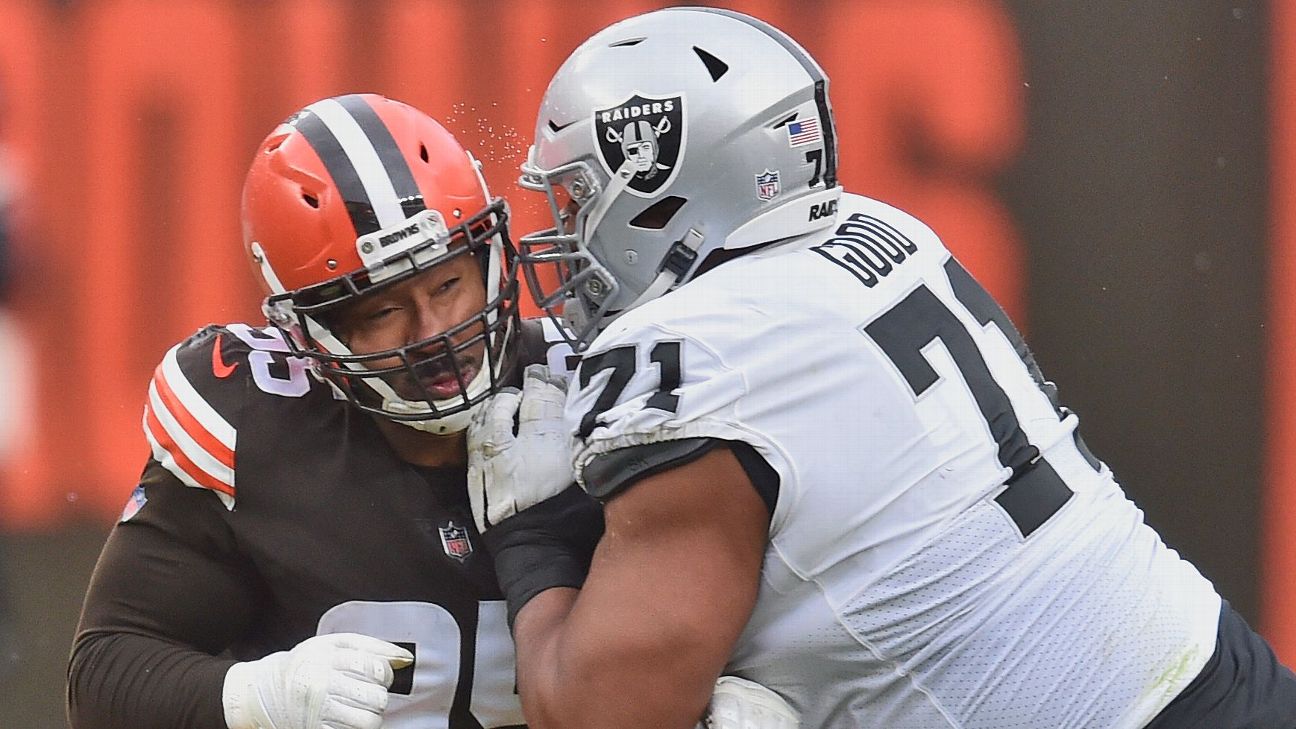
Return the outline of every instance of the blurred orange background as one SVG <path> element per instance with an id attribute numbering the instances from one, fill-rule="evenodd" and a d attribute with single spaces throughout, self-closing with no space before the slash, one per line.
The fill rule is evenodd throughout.
<path id="1" fill-rule="evenodd" d="M 516 232 L 541 226 L 539 204 L 514 186 L 544 87 L 567 53 L 596 28 L 656 5 L 632 1 L 591 3 L 577 24 L 564 15 L 560 2 L 481 3 L 393 0 L 375 10 L 361 3 L 293 0 L 269 3 L 131 0 L 84 3 L 63 12 L 49 2 L 6 0 L 0 11 L 7 41 L 0 49 L 0 68 L 7 69 L 9 137 L 30 186 L 18 256 L 34 270 L 21 279 L 16 304 L 38 360 L 36 402 L 47 406 L 6 478 L 0 510 L 6 525 L 34 529 L 85 511 L 110 516 L 118 511 L 145 454 L 139 428 L 141 402 L 152 369 L 167 347 L 205 322 L 261 319 L 238 228 L 238 195 L 252 147 L 282 118 L 317 98 L 351 90 L 374 91 L 405 101 L 436 116 L 483 160 L 494 192 L 512 198 Z M 825 66 L 853 69 L 834 78 L 833 95 L 841 136 L 849 142 L 839 172 L 848 189 L 885 190 L 888 199 L 918 212 L 957 245 L 959 252 L 1019 318 L 1023 317 L 1019 236 L 988 183 L 1018 150 L 1023 134 L 1022 78 L 1012 27 L 994 3 L 970 3 L 828 3 L 819 14 L 789 2 L 733 3 L 801 37 Z M 921 133 L 936 159 L 932 167 L 914 166 L 896 135 Z M 868 64 L 851 62 L 860 50 L 853 27 L 873 27 Z M 928 62 L 937 48 L 944 62 Z"/>

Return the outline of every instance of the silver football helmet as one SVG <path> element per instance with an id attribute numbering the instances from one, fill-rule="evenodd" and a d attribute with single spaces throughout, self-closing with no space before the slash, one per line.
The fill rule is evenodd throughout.
<path id="1" fill-rule="evenodd" d="M 547 88 L 538 117 L 534 141 L 519 178 L 523 188 L 544 192 L 556 226 L 521 238 L 521 259 L 535 302 L 563 324 L 575 351 L 581 351 L 615 316 L 686 283 L 718 252 L 740 250 L 805 234 L 833 223 L 838 197 L 836 136 L 825 73 L 806 51 L 781 31 L 748 15 L 722 9 L 682 7 L 651 12 L 614 24 L 585 41 L 562 65 Z"/>

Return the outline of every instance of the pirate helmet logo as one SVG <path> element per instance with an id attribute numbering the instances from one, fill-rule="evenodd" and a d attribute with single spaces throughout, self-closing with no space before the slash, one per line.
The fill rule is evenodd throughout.
<path id="1" fill-rule="evenodd" d="M 651 197 L 664 188 L 674 179 L 683 153 L 685 137 L 683 106 L 683 96 L 652 98 L 636 94 L 625 101 L 608 108 L 596 110 L 594 129 L 600 160 L 609 175 L 615 175 L 622 165 L 628 163 L 634 173 L 626 189 L 642 197 Z"/>

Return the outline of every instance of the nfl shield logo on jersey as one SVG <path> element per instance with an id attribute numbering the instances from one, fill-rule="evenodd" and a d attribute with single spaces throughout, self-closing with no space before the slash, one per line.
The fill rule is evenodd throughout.
<path id="1" fill-rule="evenodd" d="M 593 128 L 601 162 L 609 175 L 614 175 L 628 160 L 634 173 L 626 189 L 641 197 L 651 197 L 668 185 L 675 177 L 685 144 L 683 96 L 652 98 L 635 94 L 627 100 L 609 108 L 595 110 Z"/>
<path id="2" fill-rule="evenodd" d="M 758 198 L 763 201 L 770 201 L 780 193 L 780 175 L 779 171 L 772 171 L 766 169 L 761 173 L 756 175 L 755 179 Z"/>
<path id="3" fill-rule="evenodd" d="M 444 551 L 449 556 L 461 562 L 473 553 L 473 548 L 466 529 L 455 525 L 453 521 L 444 526 L 439 528 L 440 536 Z"/>

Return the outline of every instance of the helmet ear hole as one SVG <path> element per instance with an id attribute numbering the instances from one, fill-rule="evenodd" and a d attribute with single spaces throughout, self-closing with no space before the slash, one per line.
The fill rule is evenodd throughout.
<path id="1" fill-rule="evenodd" d="M 678 212 L 687 201 L 687 199 L 679 196 L 668 196 L 663 198 L 639 213 L 628 224 L 634 227 L 650 230 L 662 230 Z"/>
<path id="2" fill-rule="evenodd" d="M 420 143 L 419 148 L 419 155 L 421 160 L 425 163 L 429 162 L 429 156 L 426 145 Z"/>
<path id="3" fill-rule="evenodd" d="M 317 209 L 319 208 L 319 201 L 317 197 L 308 193 L 302 192 L 302 198 L 304 202 L 311 207 Z"/>

